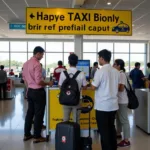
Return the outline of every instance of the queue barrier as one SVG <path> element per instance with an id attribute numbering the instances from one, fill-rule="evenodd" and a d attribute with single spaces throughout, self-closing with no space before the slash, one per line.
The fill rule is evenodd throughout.
<path id="1" fill-rule="evenodd" d="M 63 120 L 63 107 L 60 103 L 59 105 L 59 95 L 60 91 L 59 88 L 49 88 L 47 85 L 46 90 L 46 136 L 48 141 L 49 137 L 51 131 L 55 131 L 57 123 L 62 122 Z M 80 117 L 80 126 L 82 130 L 86 130 L 88 129 L 89 119 L 89 115 L 87 114 L 81 114 Z M 92 130 L 96 130 L 97 128 L 96 120 L 95 116 L 95 112 L 94 107 L 91 112 L 90 119 L 91 124 L 91 128 Z M 84 95 L 90 96 L 93 100 L 94 102 L 94 91 L 87 89 L 88 90 L 84 90 L 81 92 L 83 96 Z M 70 121 L 72 121 L 72 116 L 71 114 Z M 86 105 L 85 103 L 84 105 Z"/>

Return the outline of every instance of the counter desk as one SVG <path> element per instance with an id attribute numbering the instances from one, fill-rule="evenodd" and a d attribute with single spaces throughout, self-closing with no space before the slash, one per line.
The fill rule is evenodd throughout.
<path id="1" fill-rule="evenodd" d="M 49 139 L 49 135 L 51 131 L 55 131 L 56 127 L 56 124 L 63 121 L 63 109 L 61 104 L 59 104 L 59 95 L 60 91 L 58 87 L 50 88 L 51 87 L 46 87 L 46 130 L 47 140 Z M 88 129 L 88 125 L 89 119 L 88 120 L 89 114 L 81 114 L 80 117 L 80 125 L 82 130 L 87 129 Z M 91 124 L 91 128 L 92 130 L 96 130 L 97 128 L 96 120 L 95 116 L 95 112 L 94 108 L 91 112 L 91 116 L 90 118 Z M 94 91 L 93 91 L 89 89 L 81 91 L 82 95 L 86 95 L 91 97 L 94 101 Z M 70 120 L 72 121 L 72 114 Z"/>
<path id="2" fill-rule="evenodd" d="M 150 134 L 150 90 L 148 89 L 137 89 L 136 92 L 136 94 L 138 98 L 139 102 L 139 106 L 135 111 L 135 122 L 136 126 L 140 128 L 147 133 Z"/>

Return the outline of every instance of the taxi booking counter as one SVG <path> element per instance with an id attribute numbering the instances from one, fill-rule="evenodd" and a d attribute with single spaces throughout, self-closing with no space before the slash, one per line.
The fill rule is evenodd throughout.
<path id="1" fill-rule="evenodd" d="M 48 141 L 49 137 L 51 131 L 55 131 L 56 127 L 56 124 L 63 121 L 63 109 L 61 104 L 59 104 L 59 97 L 60 89 L 57 87 L 51 88 L 47 86 L 46 89 L 46 136 Z M 88 129 L 89 118 L 89 114 L 80 114 L 80 125 L 82 130 L 84 130 Z M 96 131 L 97 127 L 95 115 L 95 111 L 94 108 L 91 112 L 90 120 L 91 124 L 91 129 Z M 88 89 L 86 90 L 82 90 L 82 95 L 90 96 L 93 100 L 94 102 L 94 91 Z M 72 121 L 72 114 L 70 120 Z"/>

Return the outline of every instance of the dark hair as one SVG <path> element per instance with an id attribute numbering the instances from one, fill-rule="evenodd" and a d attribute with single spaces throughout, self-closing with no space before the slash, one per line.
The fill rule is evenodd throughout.
<path id="1" fill-rule="evenodd" d="M 136 62 L 135 65 L 135 67 L 137 67 L 141 65 L 139 62 Z"/>
<path id="2" fill-rule="evenodd" d="M 120 70 L 123 70 L 125 72 L 126 71 L 125 68 L 125 62 L 121 59 L 116 59 L 115 62 L 117 66 L 120 66 Z"/>
<path id="3" fill-rule="evenodd" d="M 98 53 L 99 57 L 102 57 L 106 62 L 110 62 L 111 58 L 111 52 L 106 49 L 104 49 L 99 52 Z"/>
<path id="4" fill-rule="evenodd" d="M 97 66 L 98 64 L 98 62 L 94 62 L 93 66 Z"/>
<path id="5" fill-rule="evenodd" d="M 2 65 L 0 67 L 2 71 L 4 69 L 4 65 Z"/>
<path id="6" fill-rule="evenodd" d="M 68 61 L 71 66 L 76 66 L 78 62 L 78 56 L 74 54 L 72 54 L 68 57 Z"/>
<path id="7" fill-rule="evenodd" d="M 58 65 L 63 65 L 63 62 L 62 61 L 58 61 Z"/>
<path id="8" fill-rule="evenodd" d="M 148 64 L 147 62 L 147 67 L 150 68 L 150 61 Z"/>
<path id="9" fill-rule="evenodd" d="M 44 53 L 45 51 L 42 47 L 38 46 L 34 48 L 33 54 L 36 55 L 38 53 Z"/>

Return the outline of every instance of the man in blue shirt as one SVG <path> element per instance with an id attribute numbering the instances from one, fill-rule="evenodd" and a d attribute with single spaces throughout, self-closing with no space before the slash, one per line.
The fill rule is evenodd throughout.
<path id="1" fill-rule="evenodd" d="M 140 69 L 140 65 L 142 65 L 138 62 L 135 63 L 135 67 L 130 73 L 130 77 L 132 80 L 132 86 L 134 89 L 143 88 L 144 86 L 144 82 L 145 78 L 143 73 Z"/>

